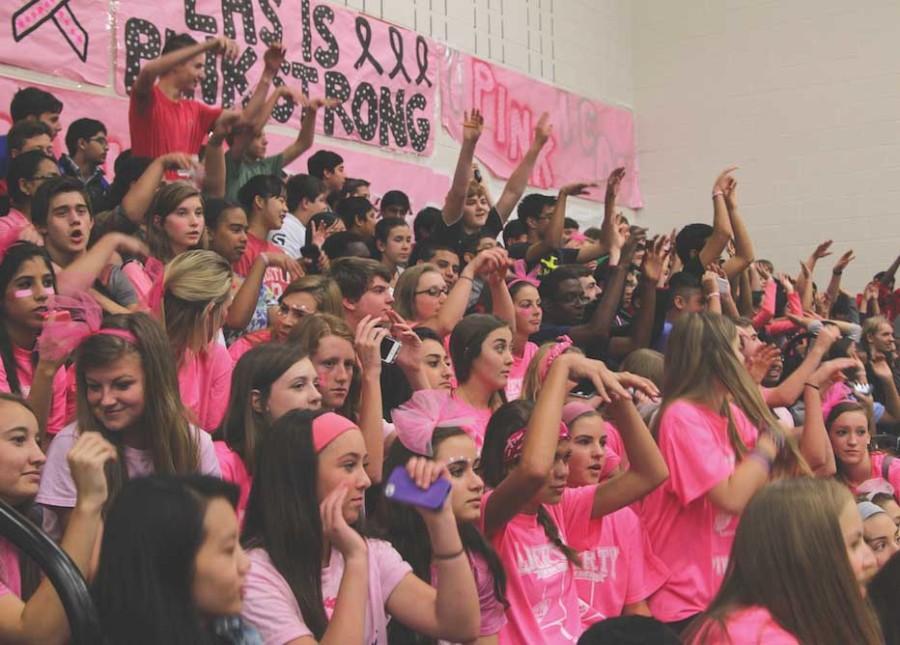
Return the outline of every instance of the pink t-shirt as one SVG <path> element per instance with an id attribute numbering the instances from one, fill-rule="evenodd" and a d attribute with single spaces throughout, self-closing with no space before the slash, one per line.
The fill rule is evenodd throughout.
<path id="1" fill-rule="evenodd" d="M 281 645 L 302 637 L 312 635 L 305 623 L 298 604 L 289 586 L 263 549 L 253 549 L 248 552 L 251 564 L 245 583 L 242 616 L 256 627 L 266 645 Z M 390 544 L 382 540 L 367 539 L 368 551 L 368 601 L 365 618 L 364 644 L 388 645 L 386 604 L 391 594 L 404 577 L 411 573 L 411 568 Z M 328 566 L 322 570 L 322 593 L 326 615 L 330 619 L 335 607 L 343 571 L 343 557 L 333 548 Z"/>
<path id="2" fill-rule="evenodd" d="M 47 432 L 52 435 L 57 433 L 66 425 L 67 382 L 66 369 L 61 365 L 54 376 L 52 383 L 52 395 L 48 420 Z M 35 367 L 32 363 L 32 351 L 13 345 L 13 354 L 18 368 L 16 373 L 18 377 L 22 396 L 25 398 L 29 396 L 33 380 Z M 11 390 L 4 365 L 0 360 L 0 391 L 9 393 Z"/>
<path id="3" fill-rule="evenodd" d="M 215 441 L 213 443 L 221 474 L 222 479 L 236 484 L 241 489 L 237 509 L 238 517 L 243 519 L 252 483 L 252 477 L 248 472 L 246 466 L 238 453 L 234 451 L 223 441 Z"/>
<path id="4" fill-rule="evenodd" d="M 194 414 L 197 425 L 208 432 L 213 432 L 220 424 L 225 414 L 229 402 L 233 361 L 226 348 L 214 340 L 209 344 L 205 353 L 199 354 L 188 352 L 178 371 L 179 389 L 183 404 Z"/>
<path id="5" fill-rule="evenodd" d="M 513 364 L 510 370 L 505 390 L 508 401 L 516 400 L 520 397 L 526 371 L 532 359 L 539 349 L 538 345 L 529 341 L 526 343 L 521 357 L 513 356 Z"/>
<path id="6" fill-rule="evenodd" d="M 452 398 L 461 408 L 465 410 L 465 416 L 471 419 L 471 422 L 467 424 L 463 428 L 475 442 L 477 451 L 480 455 L 484 441 L 487 426 L 493 413 L 491 409 L 476 409 L 458 397 L 454 394 Z"/>
<path id="7" fill-rule="evenodd" d="M 15 546 L 4 538 L 0 536 L 0 597 L 10 593 L 21 598 L 21 577 L 19 561 L 19 553 Z"/>
<path id="8" fill-rule="evenodd" d="M 263 252 L 283 254 L 283 250 L 276 245 L 266 240 L 262 240 L 248 232 L 247 237 L 247 244 L 244 252 L 239 259 L 232 264 L 232 268 L 237 276 L 246 277 L 257 257 Z M 281 296 L 289 283 L 289 279 L 283 270 L 277 267 L 269 266 L 264 273 L 263 282 L 267 302 L 277 301 Z"/>
<path id="9" fill-rule="evenodd" d="M 140 102 L 133 94 L 130 99 L 128 116 L 131 146 L 133 156 L 155 158 L 171 152 L 182 152 L 190 155 L 197 154 L 204 140 L 222 111 L 221 108 L 208 106 L 195 100 L 171 100 L 155 84 L 147 98 Z"/>
<path id="10" fill-rule="evenodd" d="M 11 207 L 6 215 L 0 217 L 0 240 L 5 248 L 0 248 L 0 253 L 5 254 L 6 248 L 17 242 L 23 229 L 30 227 L 32 223 L 22 212 L 15 208 Z"/>
<path id="11" fill-rule="evenodd" d="M 677 400 L 667 407 L 659 424 L 659 447 L 670 471 L 670 478 L 646 497 L 641 506 L 642 519 L 657 554 L 670 569 L 672 575 L 659 591 L 650 598 L 649 604 L 654 616 L 664 622 L 680 621 L 706 609 L 722 582 L 739 518 L 715 507 L 705 496 L 715 485 L 729 477 L 735 469 L 736 457 L 728 438 L 727 420 L 707 407 L 684 400 Z M 738 432 L 748 449 L 754 447 L 759 433 L 741 410 L 732 404 L 730 410 Z"/>
<path id="12" fill-rule="evenodd" d="M 570 535 L 575 539 L 591 543 L 592 547 L 581 552 L 582 567 L 575 570 L 575 577 L 582 623 L 584 630 L 597 621 L 622 615 L 625 606 L 645 600 L 663 584 L 668 576 L 667 567 L 648 549 L 649 543 L 638 516 L 629 508 L 624 508 L 600 518 L 592 519 L 587 524 L 574 526 Z M 651 568 L 646 566 L 649 559 L 657 560 L 656 566 Z"/>
<path id="13" fill-rule="evenodd" d="M 887 481 L 893 486 L 895 499 L 900 503 L 900 458 L 896 457 L 888 464 L 888 476 Z M 875 452 L 870 455 L 872 478 L 883 479 L 883 465 L 885 460 L 888 455 L 882 452 Z M 853 491 L 856 494 L 855 488 Z"/>
<path id="14" fill-rule="evenodd" d="M 257 345 L 271 341 L 272 334 L 272 330 L 268 328 L 242 336 L 228 347 L 228 352 L 232 359 L 234 364 L 236 365 L 241 356 Z"/>
<path id="15" fill-rule="evenodd" d="M 494 577 L 484 557 L 477 553 L 468 550 L 467 556 L 471 565 L 479 598 L 481 618 L 479 635 L 483 637 L 491 636 L 499 633 L 501 629 L 506 623 L 505 607 L 497 598 L 494 587 Z M 431 570 L 431 586 L 437 586 L 437 569 L 433 566 Z M 439 641 L 443 645 L 449 641 Z"/>
<path id="16" fill-rule="evenodd" d="M 574 643 L 582 632 L 575 578 L 575 567 L 549 539 L 537 520 L 537 515 L 518 514 L 492 537 L 491 541 L 501 560 L 507 575 L 507 596 L 510 606 L 507 612 L 507 623 L 500 632 L 499 643 L 514 645 L 538 642 L 549 644 Z M 563 542 L 579 551 L 590 545 L 579 540 L 577 527 L 586 525 L 590 520 L 596 486 L 589 486 L 575 489 L 566 489 L 559 504 L 544 507 L 555 522 Z M 483 498 L 482 509 L 486 509 L 491 492 L 487 492 Z"/>
<path id="17" fill-rule="evenodd" d="M 782 628 L 772 617 L 768 610 L 760 606 L 752 606 L 739 609 L 726 617 L 724 629 L 715 623 L 709 623 L 707 628 L 700 634 L 700 638 L 694 639 L 691 645 L 799 645 L 799 641 L 790 633 Z"/>
<path id="18" fill-rule="evenodd" d="M 78 496 L 66 457 L 78 436 L 75 423 L 71 423 L 61 430 L 51 443 L 47 452 L 47 460 L 43 468 L 39 489 L 35 501 L 44 506 L 67 508 L 74 508 Z M 198 473 L 221 477 L 219 465 L 210 435 L 191 426 L 190 431 L 198 447 L 199 464 Z M 155 470 L 151 451 L 124 446 L 124 456 L 128 478 L 133 479 L 153 474 Z M 54 538 L 62 537 L 55 513 L 46 508 L 43 517 L 43 529 Z"/>

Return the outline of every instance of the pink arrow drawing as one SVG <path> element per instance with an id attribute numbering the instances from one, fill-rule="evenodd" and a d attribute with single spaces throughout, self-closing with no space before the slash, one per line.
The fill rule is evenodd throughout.
<path id="1" fill-rule="evenodd" d="M 80 23 L 68 5 L 70 0 L 30 0 L 13 14 L 13 39 L 18 42 L 49 20 L 53 22 L 83 63 L 87 60 L 89 35 Z"/>

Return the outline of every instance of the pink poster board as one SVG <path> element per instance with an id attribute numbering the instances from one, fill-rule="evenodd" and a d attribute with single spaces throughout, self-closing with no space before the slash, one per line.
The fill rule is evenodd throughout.
<path id="1" fill-rule="evenodd" d="M 233 8 L 223 15 L 222 0 L 119 0 L 116 17 L 117 33 L 116 91 L 125 96 L 142 64 L 158 56 L 168 34 L 187 32 L 198 40 L 225 35 L 236 40 L 241 49 L 237 61 L 230 62 L 208 55 L 205 82 L 198 88 L 197 98 L 209 104 L 235 106 L 251 94 L 263 68 L 262 57 L 268 43 L 281 41 L 287 49 L 287 59 L 275 84 L 288 83 L 311 96 L 332 96 L 342 101 L 337 108 L 321 110 L 317 129 L 327 135 L 418 155 L 431 155 L 437 126 L 435 103 L 438 85 L 438 45 L 419 34 L 350 10 L 314 0 L 269 1 L 232 3 Z M 299 111 L 289 100 L 282 100 L 272 114 L 275 122 L 299 126 Z"/>
<path id="2" fill-rule="evenodd" d="M 442 59 L 441 82 L 442 124 L 455 140 L 461 141 L 463 112 L 477 107 L 484 113 L 485 130 L 478 142 L 476 155 L 497 177 L 508 178 L 530 145 L 535 125 L 542 112 L 549 112 L 554 129 L 553 135 L 542 151 L 529 184 L 544 188 L 557 188 L 570 181 L 604 180 L 614 168 L 625 165 L 627 173 L 620 189 L 619 200 L 623 206 L 642 208 L 635 148 L 633 115 L 630 111 L 585 98 L 475 57 L 448 50 Z M 602 200 L 604 194 L 602 190 L 592 192 L 588 199 Z"/>
<path id="3" fill-rule="evenodd" d="M 110 77 L 111 24 L 107 0 L 4 0 L 0 5 L 0 62 L 35 71 L 100 86 L 108 86 Z"/>

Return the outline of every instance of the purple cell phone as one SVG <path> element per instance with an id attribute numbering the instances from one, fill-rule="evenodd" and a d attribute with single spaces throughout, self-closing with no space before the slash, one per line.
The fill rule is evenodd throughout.
<path id="1" fill-rule="evenodd" d="M 384 488 L 384 495 L 393 501 L 432 510 L 437 510 L 441 508 L 450 492 L 451 486 L 449 481 L 442 478 L 437 480 L 426 490 L 421 489 L 411 478 L 404 466 L 398 466 L 392 472 Z"/>

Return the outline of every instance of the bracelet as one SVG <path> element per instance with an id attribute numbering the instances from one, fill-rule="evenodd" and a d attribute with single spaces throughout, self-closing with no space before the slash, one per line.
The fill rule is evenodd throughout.
<path id="1" fill-rule="evenodd" d="M 707 299 L 715 297 L 721 297 L 721 293 L 717 291 L 718 292 L 713 292 L 705 295 Z"/>
<path id="2" fill-rule="evenodd" d="M 714 198 L 718 196 L 724 196 L 724 192 L 720 190 L 718 190 L 712 193 L 712 198 Z"/>
<path id="3" fill-rule="evenodd" d="M 833 275 L 838 276 L 842 275 L 842 271 L 837 270 L 833 270 Z"/>
<path id="4" fill-rule="evenodd" d="M 468 276 L 462 275 L 460 275 L 458 279 L 465 279 L 469 280 L 474 283 L 474 278 Z"/>
<path id="5" fill-rule="evenodd" d="M 767 473 L 771 472 L 774 460 L 767 455 L 763 453 L 759 449 L 755 449 L 748 454 L 748 458 L 756 460 L 758 463 L 764 467 Z"/>
<path id="6" fill-rule="evenodd" d="M 810 387 L 818 391 L 820 390 L 820 387 L 811 383 L 807 382 L 803 384 L 806 387 Z"/>
<path id="7" fill-rule="evenodd" d="M 265 267 L 269 267 L 269 259 L 266 253 L 262 252 L 263 253 L 260 253 L 258 257 L 260 257 L 263 261 Z"/>
<path id="8" fill-rule="evenodd" d="M 451 560 L 456 558 L 465 553 L 465 547 L 461 547 L 460 550 L 451 554 L 442 554 L 432 553 L 432 558 L 435 560 Z"/>

